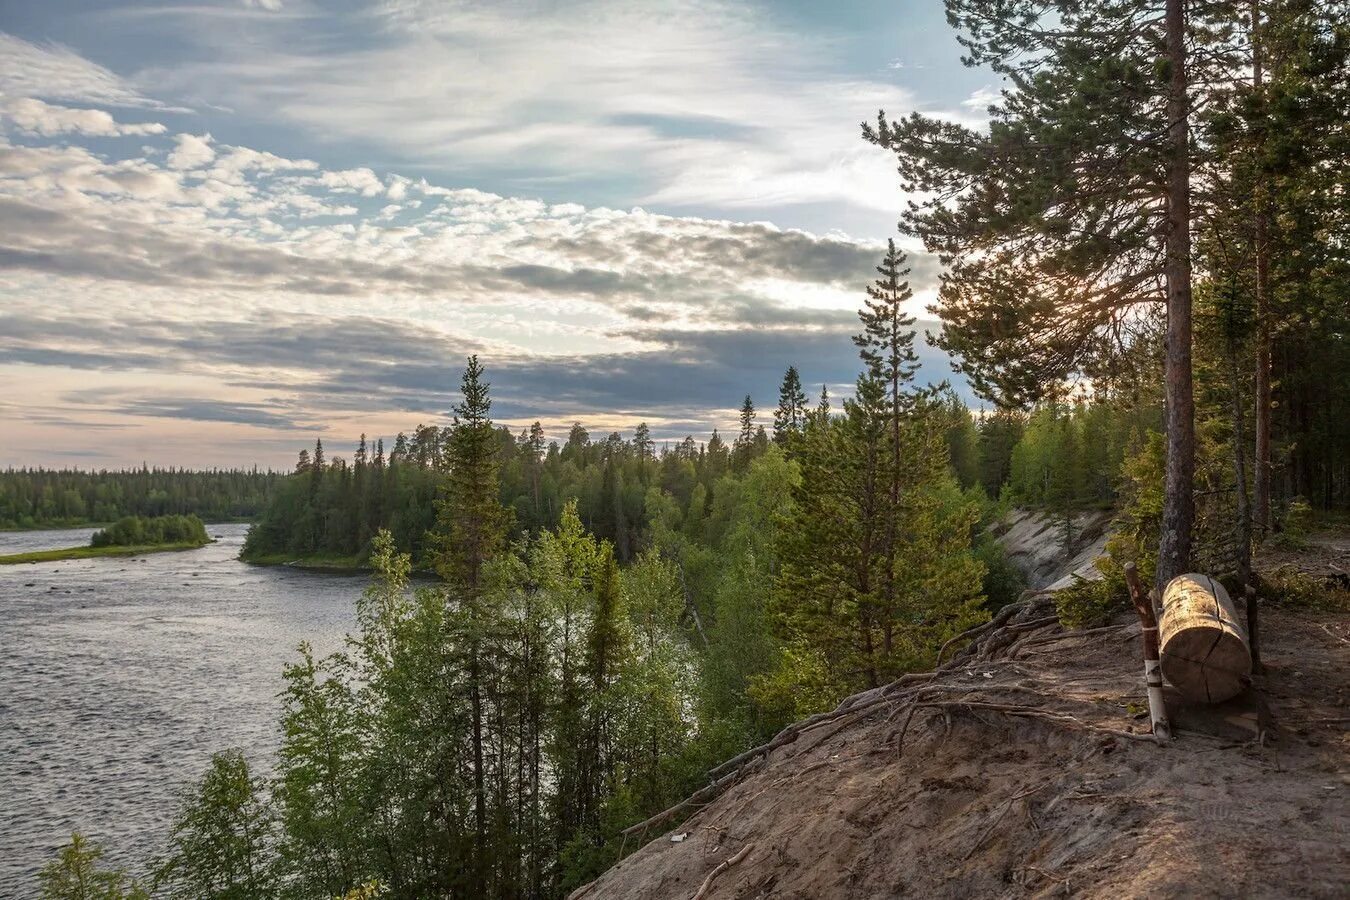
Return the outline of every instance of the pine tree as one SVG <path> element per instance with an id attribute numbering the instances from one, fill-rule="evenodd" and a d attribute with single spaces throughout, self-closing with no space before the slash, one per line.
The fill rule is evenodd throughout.
<path id="1" fill-rule="evenodd" d="M 780 446 L 788 446 L 794 437 L 800 434 L 804 427 L 808 413 L 806 404 L 807 398 L 803 390 L 798 372 L 795 366 L 789 366 L 784 375 L 779 394 L 779 404 L 775 413 L 773 431 L 773 441 Z"/>
<path id="2" fill-rule="evenodd" d="M 645 461 L 653 458 L 655 444 L 651 437 L 650 430 L 646 422 L 642 422 L 636 427 L 634 435 L 634 447 L 639 459 Z"/>
<path id="3" fill-rule="evenodd" d="M 989 66 L 1013 88 L 991 108 L 987 132 L 916 114 L 905 120 L 864 125 L 865 138 L 896 153 L 904 187 L 933 197 L 906 214 L 903 227 L 951 263 L 942 276 L 938 311 L 944 322 L 940 344 L 952 353 L 978 393 L 1015 405 L 1039 398 L 1066 379 L 1082 373 L 1099 380 L 1111 377 L 1113 359 L 1135 352 L 1156 324 L 1150 313 L 1166 298 L 1168 503 L 1158 577 L 1169 578 L 1187 564 L 1193 515 L 1194 431 L 1190 352 L 1190 235 L 1193 217 L 1190 176 L 1205 160 L 1189 142 L 1191 91 L 1230 74 L 1232 48 L 1224 5 L 1193 8 L 1188 22 L 1182 0 L 1131 0 L 1109 4 L 1083 4 L 1072 0 L 947 0 L 948 16 L 967 52 L 967 64 Z"/>

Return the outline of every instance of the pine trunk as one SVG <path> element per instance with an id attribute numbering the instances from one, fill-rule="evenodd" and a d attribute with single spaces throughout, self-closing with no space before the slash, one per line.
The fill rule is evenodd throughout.
<path id="1" fill-rule="evenodd" d="M 1165 270 L 1167 295 L 1166 362 L 1166 417 L 1167 449 L 1164 504 L 1157 572 L 1158 589 L 1189 566 L 1194 515 L 1194 408 L 1191 354 L 1192 345 L 1191 308 L 1190 185 L 1188 127 L 1189 105 L 1187 89 L 1184 0 L 1166 0 L 1166 44 L 1170 75 L 1167 103 L 1168 122 L 1166 256 Z"/>
<path id="2" fill-rule="evenodd" d="M 479 886 L 486 886 L 485 878 L 488 871 L 487 860 L 487 835 L 484 766 L 481 682 L 481 670 L 477 637 L 473 637 L 475 646 L 471 650 L 470 672 L 471 690 L 473 770 L 475 815 L 475 858 L 473 866 Z"/>
<path id="3" fill-rule="evenodd" d="M 1265 206 L 1265 184 L 1259 173 L 1254 198 L 1254 229 L 1256 325 L 1255 424 L 1254 518 L 1260 536 L 1264 537 L 1271 527 L 1271 419 L 1272 409 L 1269 257 L 1267 212 Z M 1253 78 L 1253 89 L 1257 96 L 1258 110 L 1264 111 L 1262 100 L 1264 77 L 1264 62 L 1260 37 L 1261 10 L 1259 0 L 1253 0 L 1251 11 L 1251 31 Z M 1263 125 L 1256 130 L 1258 159 L 1262 154 L 1264 139 Z"/>
<path id="4" fill-rule="evenodd" d="M 1233 382 L 1232 412 L 1233 416 L 1233 440 L 1237 514 L 1237 552 L 1236 565 L 1238 582 L 1245 597 L 1247 627 L 1254 670 L 1259 670 L 1258 621 L 1258 600 L 1252 584 L 1251 567 L 1251 554 L 1253 527 L 1252 510 L 1247 487 L 1245 417 L 1236 347 L 1230 338 L 1229 355 L 1230 374 Z"/>

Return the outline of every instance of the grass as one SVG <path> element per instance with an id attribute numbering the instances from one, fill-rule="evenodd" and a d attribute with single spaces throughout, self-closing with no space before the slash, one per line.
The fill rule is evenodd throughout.
<path id="1" fill-rule="evenodd" d="M 7 565 L 105 557 L 141 555 L 156 552 L 181 551 L 197 549 L 205 545 L 192 542 L 182 542 L 168 544 L 120 546 L 112 545 L 99 547 L 83 546 L 36 551 L 0 556 L 0 565 Z"/>

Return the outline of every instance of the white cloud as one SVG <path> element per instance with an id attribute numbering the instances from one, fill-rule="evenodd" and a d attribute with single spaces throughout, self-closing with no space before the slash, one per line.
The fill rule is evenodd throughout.
<path id="1" fill-rule="evenodd" d="M 101 136 L 152 135 L 164 133 L 168 129 L 161 123 L 118 123 L 106 110 L 80 109 L 54 105 L 32 98 L 18 98 L 0 103 L 0 118 L 8 119 L 20 130 L 31 135 L 50 136 L 68 133 Z"/>
<path id="2" fill-rule="evenodd" d="M 54 43 L 38 45 L 0 31 L 0 94 L 11 96 L 36 97 L 96 104 L 115 107 L 144 107 L 178 111 L 144 95 L 128 81 L 104 67 L 90 61 L 66 47 Z"/>
<path id="3" fill-rule="evenodd" d="M 992 87 L 986 86 L 976 90 L 966 99 L 962 101 L 961 105 L 968 109 L 983 111 L 989 106 L 998 102 L 1001 98 L 1000 92 Z"/>
<path id="4" fill-rule="evenodd" d="M 365 197 L 377 196 L 385 191 L 385 186 L 371 169 L 363 167 L 354 169 L 337 171 L 327 171 L 318 176 L 318 183 L 339 193 L 358 193 Z"/>
<path id="5" fill-rule="evenodd" d="M 585 0 L 578 4 L 528 4 L 529 40 L 521 40 L 522 4 L 506 2 L 445 3 L 390 0 L 334 28 L 359 28 L 366 37 L 353 49 L 334 51 L 308 21 L 253 34 L 244 46 L 226 33 L 202 33 L 201 61 L 161 75 L 170 86 L 215 85 L 230 106 L 293 123 L 333 140 L 376 142 L 391 156 L 421 164 L 466 166 L 565 181 L 627 179 L 640 202 L 702 206 L 769 207 L 839 201 L 890 216 L 899 208 L 892 163 L 860 140 L 857 125 L 881 107 L 898 114 L 915 107 L 910 93 L 886 81 L 844 80 L 835 75 L 829 45 L 817 37 L 786 32 L 755 7 L 716 0 L 677 0 L 655 6 L 618 0 Z"/>
<path id="6" fill-rule="evenodd" d="M 179 170 L 188 170 L 200 168 L 212 162 L 217 155 L 212 145 L 211 134 L 197 135 L 181 133 L 176 136 L 176 148 L 168 155 L 168 164 L 171 168 Z"/>
<path id="7" fill-rule="evenodd" d="M 280 12 L 283 8 L 283 4 L 282 0 L 242 0 L 242 5 L 246 8 L 255 8 L 273 12 Z"/>

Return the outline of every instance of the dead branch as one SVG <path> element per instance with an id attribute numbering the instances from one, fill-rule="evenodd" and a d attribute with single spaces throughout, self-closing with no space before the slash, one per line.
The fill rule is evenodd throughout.
<path id="1" fill-rule="evenodd" d="M 642 822 L 624 829 L 621 834 L 626 837 L 634 833 L 644 832 L 649 828 L 673 818 L 689 808 L 707 803 L 727 789 L 743 774 L 749 774 L 750 767 L 732 771 L 713 783 L 701 789 L 675 805 L 650 817 Z"/>
<path id="2" fill-rule="evenodd" d="M 707 876 L 696 893 L 692 896 L 692 900 L 702 900 L 706 897 L 715 881 L 721 874 L 747 857 L 754 848 L 754 843 L 749 843 L 735 854 L 717 865 Z"/>

